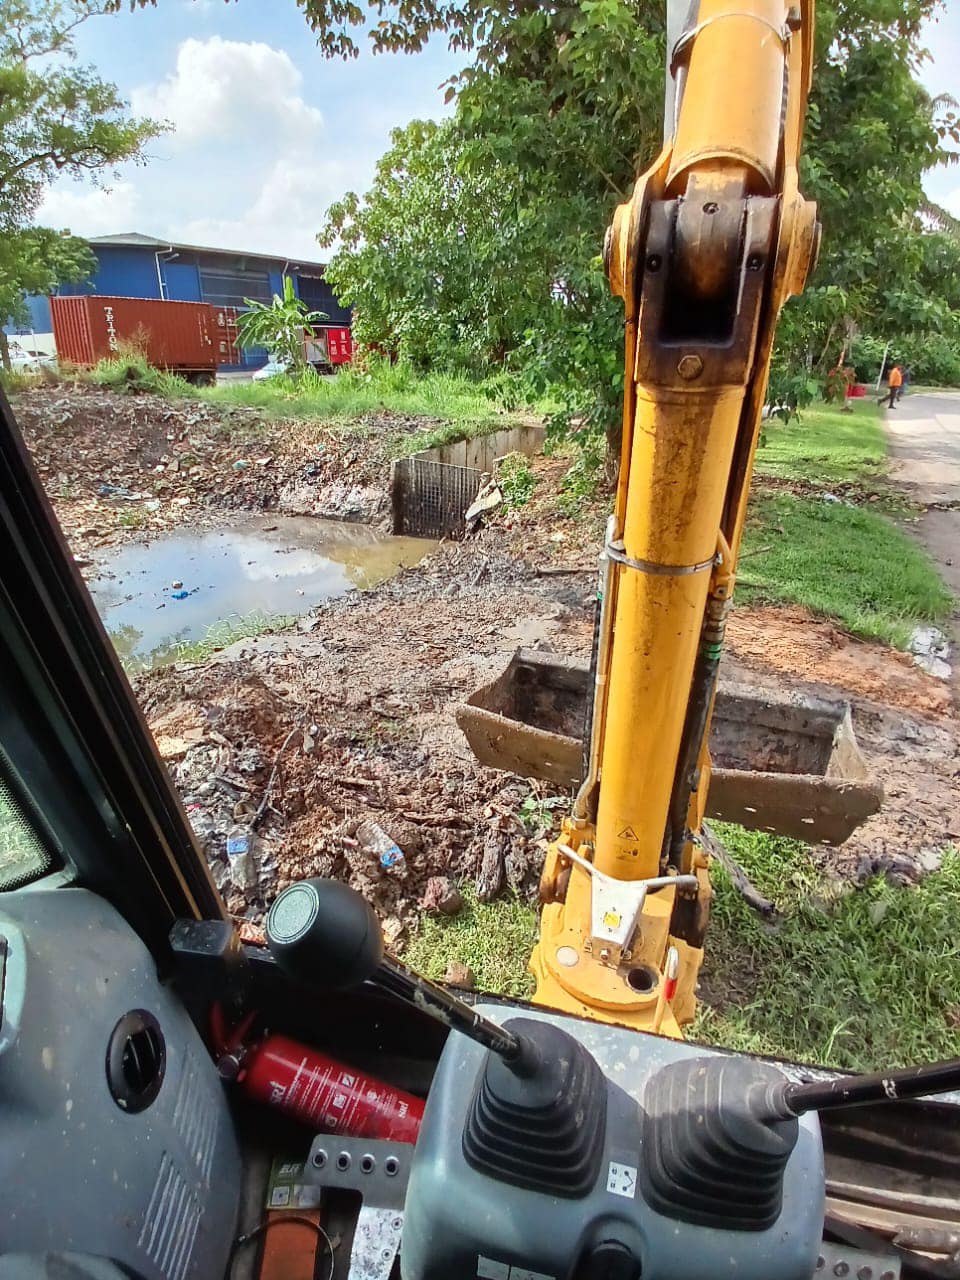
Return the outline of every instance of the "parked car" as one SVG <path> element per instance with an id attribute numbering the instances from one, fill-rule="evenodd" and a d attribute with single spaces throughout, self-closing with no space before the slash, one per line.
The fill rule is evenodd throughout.
<path id="1" fill-rule="evenodd" d="M 288 372 L 288 367 L 285 362 L 271 359 L 266 364 L 252 374 L 252 381 L 262 381 L 267 380 L 284 375 Z"/>
<path id="2" fill-rule="evenodd" d="M 13 342 L 9 344 L 10 361 L 12 370 L 18 372 L 38 372 L 45 368 L 57 368 L 57 361 L 55 356 L 38 351 L 25 349 L 20 344 Z"/>

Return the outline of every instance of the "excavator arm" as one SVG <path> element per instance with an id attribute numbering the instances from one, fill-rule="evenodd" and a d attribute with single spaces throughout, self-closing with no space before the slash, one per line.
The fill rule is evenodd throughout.
<path id="1" fill-rule="evenodd" d="M 541 885 L 541 935 L 531 960 L 538 1003 L 596 1019 L 677 1035 L 691 1018 L 711 895 L 706 857 L 698 839 L 711 775 L 707 739 L 777 321 L 784 300 L 802 290 L 816 256 L 819 228 L 814 204 L 799 195 L 797 166 L 812 64 L 813 0 L 791 6 L 780 0 L 700 0 L 670 50 L 675 128 L 658 159 L 638 181 L 631 199 L 617 209 L 605 243 L 606 274 L 625 307 L 625 392 L 620 476 L 603 552 L 592 717 L 585 778 L 559 838 L 549 849 Z"/>

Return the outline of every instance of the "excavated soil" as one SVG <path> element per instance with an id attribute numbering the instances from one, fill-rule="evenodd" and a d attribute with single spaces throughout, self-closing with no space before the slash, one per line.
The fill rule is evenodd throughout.
<path id="1" fill-rule="evenodd" d="M 396 437 L 434 425 L 434 420 L 382 412 L 346 425 L 266 419 L 255 409 L 189 400 L 170 400 L 149 394 L 123 395 L 82 384 L 37 387 L 14 398 L 17 420 L 76 557 L 82 560 L 103 546 L 151 536 L 185 525 L 216 524 L 233 512 L 272 512 L 375 523 L 387 516 L 391 450 Z"/>
<path id="2" fill-rule="evenodd" d="M 532 895 L 551 822 L 546 786 L 478 766 L 454 722 L 454 706 L 503 667 L 518 646 L 582 654 L 589 652 L 601 511 L 571 520 L 538 495 L 520 514 L 499 517 L 470 542 L 444 544 L 422 564 L 369 591 L 333 599 L 288 631 L 234 644 L 204 665 L 181 665 L 135 677 L 134 686 L 233 916 L 255 927 L 274 892 L 294 878 L 314 873 L 346 878 L 378 905 L 391 944 L 401 943 L 424 909 L 455 908 L 454 886 L 473 880 L 484 898 L 510 886 Z M 35 392 L 18 403 L 18 415 L 77 558 L 102 545 L 188 522 L 217 521 L 230 509 L 275 510 L 374 520 L 384 510 L 390 439 L 424 423 L 382 414 L 351 433 L 319 424 L 263 422 L 255 412 L 60 387 Z M 799 608 L 743 607 L 731 616 L 727 670 L 733 677 L 768 689 L 788 687 L 850 700 L 855 730 L 870 767 L 887 789 L 885 806 L 840 850 L 813 849 L 816 860 L 852 879 L 883 869 L 907 881 L 932 866 L 945 846 L 960 837 L 960 730 L 947 686 L 915 667 L 906 655 L 858 640 Z M 358 838 L 357 826 L 371 818 L 401 846 L 403 861 L 385 870 Z M 249 857 L 230 863 L 227 836 L 238 825 L 251 833 Z M 555 491 L 563 463 L 539 459 L 540 493 Z M 104 484 L 149 497 L 104 496 Z M 136 526 L 121 514 L 134 509 L 145 522 Z"/>

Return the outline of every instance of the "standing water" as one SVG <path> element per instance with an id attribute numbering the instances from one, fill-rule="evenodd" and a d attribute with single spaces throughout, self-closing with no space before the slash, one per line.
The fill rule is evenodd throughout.
<path id="1" fill-rule="evenodd" d="M 132 543 L 104 553 L 89 576 L 88 585 L 106 627 L 125 666 L 136 668 L 160 666 L 177 660 L 181 646 L 206 639 L 219 623 L 227 640 L 231 631 L 242 634 L 241 619 L 303 614 L 322 601 L 356 588 L 369 588 L 418 562 L 438 544 L 427 539 L 388 536 L 368 526 L 309 518 L 259 517 L 223 530 L 180 530 L 144 543 Z"/>

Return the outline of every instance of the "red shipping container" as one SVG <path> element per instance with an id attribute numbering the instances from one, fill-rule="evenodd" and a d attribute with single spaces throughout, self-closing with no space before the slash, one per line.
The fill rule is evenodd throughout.
<path id="1" fill-rule="evenodd" d="M 142 344 L 148 361 L 153 366 L 187 374 L 213 373 L 219 363 L 235 362 L 235 315 L 232 346 L 228 338 L 227 308 L 212 308 L 209 304 L 91 295 L 50 297 L 53 330 L 58 358 L 83 366 L 90 366 L 115 354 L 123 342 Z M 223 313 L 223 344 L 222 349 L 216 319 L 218 313 Z"/>
<path id="2" fill-rule="evenodd" d="M 352 356 L 352 336 L 350 328 L 327 328 L 327 335 L 330 364 L 334 366 L 351 362 Z"/>

